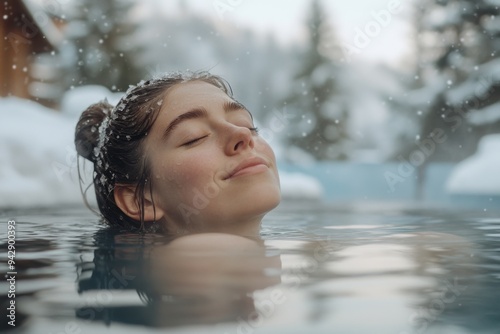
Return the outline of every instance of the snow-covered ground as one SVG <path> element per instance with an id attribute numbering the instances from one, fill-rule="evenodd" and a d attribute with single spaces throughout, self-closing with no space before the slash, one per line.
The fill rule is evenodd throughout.
<path id="1" fill-rule="evenodd" d="M 472 156 L 457 165 L 452 172 L 447 182 L 446 187 L 449 193 L 453 194 L 482 195 L 500 195 L 500 133 L 483 137 L 480 142 L 477 152 Z"/>
<path id="2" fill-rule="evenodd" d="M 0 126 L 0 207 L 18 207 L 58 205 L 81 202 L 81 197 L 77 180 L 78 176 L 76 172 L 76 156 L 73 141 L 76 118 L 66 117 L 59 113 L 31 101 L 14 98 L 0 99 L 1 121 Z"/>
<path id="3" fill-rule="evenodd" d="M 0 125 L 0 207 L 24 207 L 79 204 L 83 203 L 79 186 L 74 138 L 74 129 L 80 113 L 91 103 L 107 98 L 111 103 L 116 103 L 120 95 L 109 92 L 106 88 L 97 86 L 86 86 L 69 91 L 62 101 L 60 113 L 30 101 L 12 97 L 0 99 L 0 113 L 2 121 Z M 323 193 L 320 182 L 313 177 L 294 173 L 281 173 L 283 198 L 298 198 L 319 199 Z M 90 180 L 91 164 L 87 161 L 84 175 L 87 185 Z M 95 202 L 92 189 L 88 196 L 91 202 Z"/>
<path id="4" fill-rule="evenodd" d="M 322 186 L 319 180 L 313 177 L 301 173 L 280 171 L 280 178 L 282 197 L 285 199 L 299 200 L 306 199 L 320 199 L 324 196 L 324 191 Z"/>

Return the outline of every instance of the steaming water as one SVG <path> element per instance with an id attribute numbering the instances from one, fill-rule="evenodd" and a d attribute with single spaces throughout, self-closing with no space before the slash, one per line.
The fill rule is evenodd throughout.
<path id="1" fill-rule="evenodd" d="M 82 208 L 44 210 L 5 211 L 0 214 L 3 223 L 13 218 L 16 222 L 16 326 L 13 332 L 40 333 L 127 333 L 167 331 L 188 333 L 498 333 L 500 326 L 500 221 L 497 213 L 427 210 L 381 205 L 330 208 L 326 205 L 286 203 L 265 218 L 261 241 L 235 239 L 200 250 L 175 244 L 160 236 L 142 236 L 105 230 L 89 210 Z M 6 309 L 8 285 L 2 281 L 2 311 Z M 0 264 L 3 273 L 8 271 L 5 250 Z M 3 315 L 1 329 L 11 328 Z M 6 237 L 2 243 L 6 250 Z"/>

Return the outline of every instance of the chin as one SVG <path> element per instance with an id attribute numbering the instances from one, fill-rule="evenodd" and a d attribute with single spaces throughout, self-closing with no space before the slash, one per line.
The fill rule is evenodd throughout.
<path id="1" fill-rule="evenodd" d="M 217 216 L 216 221 L 230 223 L 238 222 L 242 220 L 259 218 L 260 219 L 266 214 L 278 206 L 281 200 L 280 188 L 275 185 L 268 184 L 263 186 L 246 188 L 245 191 L 240 191 L 237 193 L 232 193 L 220 198 L 209 210 Z M 204 211 L 207 215 L 208 211 Z"/>
<path id="2" fill-rule="evenodd" d="M 251 208 L 256 215 L 264 215 L 278 206 L 281 200 L 281 193 L 279 187 L 273 186 L 266 186 L 268 187 L 263 187 L 249 196 L 249 198 L 241 205 Z"/>
<path id="3" fill-rule="evenodd" d="M 264 213 L 266 213 L 277 207 L 281 201 L 281 191 L 279 183 L 279 178 L 276 182 L 274 179 L 272 181 L 266 182 L 258 187 L 255 192 L 257 192 L 253 196 L 253 201 L 259 202 L 267 211 Z"/>

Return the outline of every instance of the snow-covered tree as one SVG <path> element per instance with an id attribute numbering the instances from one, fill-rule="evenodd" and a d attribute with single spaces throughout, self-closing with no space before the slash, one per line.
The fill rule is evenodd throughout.
<path id="1" fill-rule="evenodd" d="M 416 195 L 421 198 L 427 164 L 434 161 L 457 162 L 473 154 L 481 137 L 491 132 L 500 132 L 500 61 L 499 57 L 500 41 L 500 11 L 497 0 L 423 0 L 414 2 L 414 23 L 417 34 L 415 41 L 415 70 L 413 74 L 414 80 L 407 85 L 408 93 L 397 99 L 399 111 L 403 110 L 401 114 L 414 124 L 401 132 L 400 145 L 393 157 L 408 159 L 417 169 L 420 188 Z"/>
<path id="2" fill-rule="evenodd" d="M 83 0 L 72 3 L 72 7 L 68 11 L 68 25 L 65 30 L 67 42 L 63 52 L 65 78 L 67 86 L 76 86 L 88 84 L 99 84 L 114 90 L 126 90 L 129 84 L 139 81 L 146 71 L 137 67 L 133 59 L 135 48 L 130 43 L 129 37 L 136 27 L 130 23 L 131 11 L 136 2 L 129 0 L 111 0 L 107 1 L 95 0 Z"/>
<path id="3" fill-rule="evenodd" d="M 284 103 L 284 108 L 288 108 L 288 113 L 294 116 L 289 126 L 288 143 L 294 152 L 297 148 L 308 153 L 318 160 L 342 160 L 348 157 L 347 149 L 345 144 L 349 137 L 347 131 L 348 110 L 346 106 L 339 103 L 335 98 L 338 93 L 335 81 L 339 70 L 337 65 L 327 56 L 322 51 L 325 45 L 332 45 L 336 43 L 326 39 L 332 37 L 331 28 L 327 26 L 327 18 L 319 0 L 314 0 L 312 4 L 307 26 L 309 44 L 303 53 L 298 59 L 298 68 L 291 84 L 292 88 Z M 291 153 L 289 159 L 294 160 Z"/>
<path id="4" fill-rule="evenodd" d="M 287 72 L 292 59 L 288 50 L 278 45 L 272 38 L 260 39 L 250 30 L 242 28 L 237 29 L 228 21 L 214 21 L 207 16 L 200 15 L 184 6 L 176 16 L 164 12 L 152 3 L 144 1 L 140 7 L 141 15 L 134 18 L 139 26 L 130 39 L 130 43 L 137 48 L 136 59 L 138 66 L 147 69 L 150 75 L 166 71 L 193 70 L 208 70 L 225 78 L 231 85 L 237 98 L 251 111 L 262 126 L 266 127 L 265 120 L 270 115 L 278 97 L 284 94 L 283 83 L 288 80 Z M 271 133 L 275 137 L 281 134 Z"/>
<path id="5" fill-rule="evenodd" d="M 433 63 L 435 72 L 430 71 L 424 79 L 428 83 L 437 82 L 432 101 L 423 116 L 420 137 L 421 142 L 437 128 L 442 129 L 447 137 L 445 142 L 437 146 L 433 155 L 427 161 L 460 161 L 473 153 L 480 138 L 487 133 L 500 132 L 500 40 L 500 9 L 497 2 L 490 0 L 433 0 L 434 4 L 425 18 L 423 36 L 427 55 Z"/>
<path id="6" fill-rule="evenodd" d="M 433 64 L 435 55 L 435 50 L 440 44 L 435 41 L 429 45 L 428 41 L 430 37 L 434 37 L 429 30 L 424 29 L 427 18 L 435 7 L 435 0 L 422 0 L 413 2 L 410 13 L 412 29 L 410 37 L 412 53 L 405 61 L 406 72 L 401 71 L 397 76 L 402 93 L 394 95 L 388 95 L 386 99 L 392 114 L 390 119 L 391 125 L 391 134 L 393 146 L 392 153 L 388 158 L 395 160 L 402 156 L 408 156 L 415 148 L 420 136 L 425 115 L 433 103 L 442 87 L 441 83 L 442 79 L 435 80 L 438 73 Z"/>

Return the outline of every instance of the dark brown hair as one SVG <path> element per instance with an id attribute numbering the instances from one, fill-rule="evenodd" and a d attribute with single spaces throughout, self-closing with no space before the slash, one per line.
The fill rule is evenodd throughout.
<path id="1" fill-rule="evenodd" d="M 82 114 L 76 126 L 75 143 L 78 154 L 94 164 L 93 183 L 100 212 L 106 222 L 111 226 L 122 227 L 128 229 L 144 229 L 144 191 L 152 191 L 149 165 L 146 152 L 143 147 L 143 143 L 158 115 L 165 96 L 168 89 L 179 83 L 194 81 L 203 81 L 218 87 L 232 98 L 232 91 L 230 85 L 221 77 L 205 72 L 189 72 L 168 74 L 148 81 L 142 81 L 136 86 L 131 86 L 115 107 L 111 105 L 105 100 L 91 105 Z M 116 184 L 127 184 L 136 186 L 136 194 L 139 201 L 141 213 L 141 220 L 137 221 L 124 214 L 114 201 L 114 188 Z M 86 191 L 82 191 L 86 203 Z"/>

